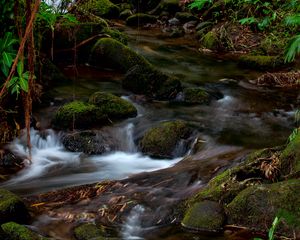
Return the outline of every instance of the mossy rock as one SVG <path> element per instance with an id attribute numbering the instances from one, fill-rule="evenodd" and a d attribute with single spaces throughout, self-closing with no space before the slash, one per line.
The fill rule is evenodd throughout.
<path id="1" fill-rule="evenodd" d="M 61 106 L 56 113 L 53 121 L 54 127 L 61 129 L 66 128 L 72 128 L 73 125 L 75 128 L 84 129 L 88 128 L 99 122 L 103 123 L 103 122 L 107 121 L 107 116 L 95 106 L 95 105 L 79 101 L 74 101 Z"/>
<path id="2" fill-rule="evenodd" d="M 107 34 L 112 38 L 120 42 L 125 45 L 129 44 L 128 43 L 128 39 L 127 35 L 123 33 L 118 30 L 109 28 L 106 28 L 102 31 Z"/>
<path id="3" fill-rule="evenodd" d="M 103 92 L 95 92 L 89 99 L 89 103 L 94 105 L 97 106 L 98 111 L 105 113 L 110 119 L 122 119 L 130 117 L 134 117 L 137 115 L 137 111 L 135 107 L 129 102 L 121 98 L 109 93 Z"/>
<path id="4" fill-rule="evenodd" d="M 1 227 L 3 231 L 7 236 L 7 239 L 10 240 L 47 240 L 48 238 L 43 237 L 34 232 L 26 227 L 18 224 L 14 222 L 7 222 L 9 223 L 2 224 Z"/>
<path id="5" fill-rule="evenodd" d="M 204 47 L 208 49 L 214 50 L 218 50 L 220 47 L 220 45 L 217 33 L 214 31 L 209 31 L 209 32 L 205 34 L 203 38 L 202 37 L 201 42 L 203 46 Z"/>
<path id="6" fill-rule="evenodd" d="M 140 148 L 143 153 L 148 155 L 152 157 L 161 158 L 166 158 L 179 157 L 174 154 L 176 148 L 182 140 L 184 145 L 183 150 L 180 155 L 183 155 L 187 150 L 188 141 L 185 140 L 191 135 L 191 130 L 185 122 L 177 120 L 179 121 L 173 121 L 160 123 L 159 125 L 148 130 L 140 141 L 139 144 Z"/>
<path id="7" fill-rule="evenodd" d="M 121 12 L 127 10 L 132 10 L 133 9 L 133 5 L 129 3 L 124 2 L 122 3 L 117 4 L 117 5 L 120 9 Z"/>
<path id="8" fill-rule="evenodd" d="M 276 68 L 282 66 L 284 63 L 282 58 L 277 56 L 262 56 L 244 55 L 246 56 L 241 56 L 238 63 L 240 66 L 258 70 L 267 70 Z"/>
<path id="9" fill-rule="evenodd" d="M 209 102 L 211 98 L 208 92 L 203 88 L 185 88 L 183 91 L 184 103 L 189 104 L 200 104 L 209 103 Z"/>
<path id="10" fill-rule="evenodd" d="M 180 4 L 180 0 L 162 0 L 158 6 L 149 13 L 152 14 L 158 15 L 162 13 L 163 12 L 167 12 L 171 14 L 175 14 L 176 12 L 180 12 L 181 10 Z"/>
<path id="11" fill-rule="evenodd" d="M 136 116 L 137 115 L 137 111 L 133 105 L 129 102 L 119 97 L 113 95 L 109 93 L 95 92 L 90 98 L 88 103 L 80 101 L 74 101 L 66 104 L 59 108 L 54 117 L 53 122 L 54 127 L 61 129 L 66 128 L 88 129 L 92 127 L 97 127 L 105 125 L 109 123 L 113 120 L 118 120 Z"/>
<path id="12" fill-rule="evenodd" d="M 299 130 L 295 130 L 295 134 L 294 136 L 281 153 L 279 157 L 281 161 L 280 162 L 280 169 L 283 174 L 293 174 L 300 173 L 300 130 L 298 129 Z"/>
<path id="13" fill-rule="evenodd" d="M 24 222 L 29 219 L 29 214 L 23 202 L 19 197 L 12 193 L 4 189 L 0 189 L 0 224 L 3 223 L 10 221 L 23 222 Z"/>
<path id="14" fill-rule="evenodd" d="M 163 100 L 168 100 L 176 97 L 177 93 L 181 91 L 181 85 L 180 81 L 165 74 L 155 69 L 151 66 L 137 65 L 128 70 L 122 82 L 122 86 L 127 89 L 137 94 L 144 94 L 152 98 Z"/>
<path id="15" fill-rule="evenodd" d="M 211 201 L 203 201 L 195 204 L 186 212 L 184 217 L 182 221 L 182 225 L 187 228 L 194 229 L 192 230 L 211 231 L 221 231 L 225 221 L 225 216 L 223 208 L 219 203 Z"/>
<path id="16" fill-rule="evenodd" d="M 156 23 L 157 20 L 156 17 L 148 14 L 140 13 L 138 13 L 131 16 L 126 19 L 126 24 L 129 26 L 137 26 L 144 25 L 149 23 L 151 24 Z"/>
<path id="17" fill-rule="evenodd" d="M 115 150 L 116 150 L 115 142 L 113 138 L 107 134 L 103 134 L 102 132 L 92 131 L 87 130 L 89 131 L 85 131 L 67 134 L 62 138 L 62 142 L 65 148 L 70 151 L 75 152 L 82 152 L 86 154 L 101 154 Z"/>
<path id="18" fill-rule="evenodd" d="M 270 184 L 266 184 L 249 187 L 241 192 L 226 208 L 226 212 L 228 219 L 228 224 L 232 224 L 247 227 L 255 230 L 267 232 L 274 219 L 277 215 L 283 214 L 284 222 L 279 224 L 275 232 L 286 237 L 300 236 L 300 179 L 295 179 L 293 180 L 286 181 Z"/>
<path id="19" fill-rule="evenodd" d="M 84 224 L 75 228 L 74 231 L 75 238 L 78 240 L 88 240 L 92 239 L 103 240 L 107 239 L 103 236 L 105 234 L 104 230 L 100 228 L 93 224 Z"/>
<path id="20" fill-rule="evenodd" d="M 199 19 L 191 13 L 187 12 L 178 12 L 175 14 L 175 18 L 177 18 L 181 23 L 185 23 L 191 21 L 198 21 Z"/>
<path id="21" fill-rule="evenodd" d="M 150 66 L 150 63 L 143 57 L 131 49 L 120 42 L 114 39 L 110 38 L 103 38 L 99 40 L 94 46 L 92 50 L 91 57 L 91 64 L 96 65 L 101 65 L 105 62 L 107 66 L 114 68 L 120 69 L 126 72 L 128 70 L 135 65 Z"/>
<path id="22" fill-rule="evenodd" d="M 128 18 L 133 15 L 132 11 L 130 9 L 127 9 L 123 10 L 120 14 L 120 19 L 126 20 Z"/>
<path id="23" fill-rule="evenodd" d="M 83 1 L 79 1 L 76 5 L 76 9 L 81 12 L 84 12 L 91 13 L 97 16 L 108 18 L 117 18 L 119 15 L 120 11 L 119 7 L 108 0 L 87 0 Z"/>

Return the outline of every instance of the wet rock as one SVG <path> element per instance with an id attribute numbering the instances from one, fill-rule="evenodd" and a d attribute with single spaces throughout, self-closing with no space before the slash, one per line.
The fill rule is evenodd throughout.
<path id="1" fill-rule="evenodd" d="M 133 15 L 132 11 L 130 9 L 127 9 L 123 10 L 120 14 L 120 18 L 124 20 L 128 18 Z"/>
<path id="2" fill-rule="evenodd" d="M 86 1 L 78 1 L 74 7 L 75 8 L 82 12 L 86 12 L 91 13 L 97 16 L 108 18 L 116 18 L 119 16 L 120 8 L 108 0 L 88 0 Z"/>
<path id="3" fill-rule="evenodd" d="M 177 26 L 181 23 L 180 22 L 177 18 L 171 18 L 173 19 L 169 19 L 168 22 L 171 26 Z"/>
<path id="4" fill-rule="evenodd" d="M 225 216 L 223 208 L 219 203 L 212 201 L 203 201 L 195 204 L 186 212 L 182 222 L 182 224 L 184 227 L 196 230 L 209 231 L 220 231 L 222 228 L 224 224 L 225 220 Z"/>
<path id="5" fill-rule="evenodd" d="M 74 231 L 75 238 L 78 240 L 91 240 L 89 239 L 101 240 L 108 239 L 104 237 L 105 232 L 104 229 L 98 228 L 96 225 L 92 224 L 84 224 L 75 228 Z"/>
<path id="6" fill-rule="evenodd" d="M 61 129 L 66 128 L 73 128 L 86 129 L 90 128 L 94 126 L 102 126 L 112 122 L 112 120 L 118 120 L 136 116 L 137 111 L 133 105 L 127 101 L 119 97 L 113 95 L 109 93 L 95 92 L 90 98 L 88 103 L 79 101 L 75 101 L 68 103 L 64 105 L 58 109 L 53 120 L 54 127 Z"/>
<path id="7" fill-rule="evenodd" d="M 155 69 L 151 66 L 146 66 L 136 65 L 130 69 L 126 74 L 122 82 L 122 86 L 127 89 L 137 94 L 144 94 L 150 97 L 161 100 L 166 100 L 174 98 L 181 89 L 181 85 L 180 81 L 165 74 Z"/>
<path id="8" fill-rule="evenodd" d="M 183 99 L 184 103 L 189 104 L 200 104 L 209 103 L 209 102 L 211 98 L 208 92 L 203 88 L 185 88 L 183 91 Z"/>
<path id="9" fill-rule="evenodd" d="M 248 55 L 244 55 L 246 56 L 241 56 L 238 63 L 240 66 L 255 69 L 260 70 L 264 70 L 273 69 L 279 67 L 283 65 L 283 59 L 277 56 L 260 56 Z"/>
<path id="10" fill-rule="evenodd" d="M 259 185 L 250 187 L 239 193 L 230 204 L 226 207 L 226 211 L 228 219 L 228 223 L 231 224 L 243 226 L 260 231 L 268 231 L 276 215 L 282 215 L 284 219 L 285 224 L 281 223 L 278 226 L 275 233 L 288 237 L 300 236 L 300 214 L 299 210 L 300 206 L 300 180 L 297 179 L 287 181 L 270 184 Z"/>
<path id="11" fill-rule="evenodd" d="M 187 151 L 188 143 L 189 143 L 188 138 L 191 134 L 191 130 L 184 121 L 172 121 L 170 122 L 164 122 L 159 125 L 148 130 L 140 141 L 139 146 L 142 152 L 152 157 L 161 158 L 168 158 L 177 157 L 183 155 Z M 181 152 L 175 156 L 175 149 L 181 145 Z"/>
<path id="12" fill-rule="evenodd" d="M 12 193 L 4 189 L 0 189 L 0 224 L 3 223 L 11 221 L 22 222 L 24 222 L 28 219 L 29 215 L 27 210 L 23 202 L 19 197 Z"/>
<path id="13" fill-rule="evenodd" d="M 18 224 L 14 222 L 7 222 L 9 223 L 2 224 L 1 227 L 3 231 L 7 237 L 8 240 L 46 240 L 49 238 L 46 238 L 34 232 L 28 228 L 24 226 Z"/>
<path id="14" fill-rule="evenodd" d="M 92 50 L 91 57 L 91 64 L 98 66 L 98 65 L 102 66 L 104 62 L 106 66 L 114 68 L 120 69 L 126 72 L 128 70 L 132 67 L 136 65 L 146 66 L 150 66 L 150 64 L 145 58 L 138 54 L 128 47 L 116 40 L 109 38 L 103 38 L 99 40 L 94 46 Z"/>
<path id="15" fill-rule="evenodd" d="M 7 149 L 1 150 L 0 148 L 0 169 L 3 168 L 7 169 L 11 169 L 17 167 L 19 168 L 22 165 L 23 159 L 17 156 L 8 150 Z"/>
<path id="16" fill-rule="evenodd" d="M 170 35 L 170 38 L 176 38 L 183 37 L 185 33 L 182 29 L 178 28 L 174 28 L 176 29 L 173 29 Z"/>
<path id="17" fill-rule="evenodd" d="M 203 46 L 204 47 L 211 50 L 218 50 L 220 47 L 220 45 L 217 33 L 214 31 L 210 31 L 204 35 L 201 41 L 201 42 Z"/>
<path id="18" fill-rule="evenodd" d="M 129 26 L 139 26 L 144 25 L 149 23 L 151 24 L 156 23 L 157 20 L 156 17 L 148 14 L 140 13 L 138 13 L 131 16 L 126 19 L 126 24 Z"/>
<path id="19" fill-rule="evenodd" d="M 97 108 L 101 112 L 105 113 L 111 120 L 118 119 L 123 119 L 131 117 L 135 117 L 137 115 L 137 111 L 135 107 L 129 102 L 121 98 L 109 93 L 103 92 L 97 92 L 90 96 L 89 101 L 90 104 L 94 104 Z"/>
<path id="20" fill-rule="evenodd" d="M 194 30 L 197 24 L 197 21 L 188 21 L 190 22 L 186 22 L 183 26 L 184 31 L 187 33 L 192 33 Z"/>
<path id="21" fill-rule="evenodd" d="M 82 132 L 73 133 L 65 135 L 62 139 L 62 142 L 66 149 L 73 152 L 82 152 L 88 154 L 101 154 L 115 150 L 116 148 L 114 141 L 110 135 L 101 132 L 95 131 L 84 131 Z"/>
<path id="22" fill-rule="evenodd" d="M 198 19 L 198 18 L 192 14 L 187 12 L 178 12 L 175 14 L 175 18 L 179 20 L 182 23 L 190 22 L 192 21 L 196 21 L 197 23 Z"/>

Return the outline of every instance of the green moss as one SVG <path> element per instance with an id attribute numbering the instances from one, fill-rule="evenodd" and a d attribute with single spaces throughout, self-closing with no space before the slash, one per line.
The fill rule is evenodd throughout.
<path id="1" fill-rule="evenodd" d="M 118 41 L 111 38 L 102 38 L 95 44 L 92 50 L 91 60 L 92 64 L 97 65 L 100 63 L 104 62 L 108 65 L 112 67 L 118 68 L 124 71 L 128 70 L 135 65 L 150 66 L 150 63 L 146 59 L 135 52 L 128 47 Z"/>
<path id="2" fill-rule="evenodd" d="M 299 129 L 298 132 L 291 141 L 282 152 L 280 156 L 281 162 L 281 167 L 280 167 L 284 174 L 292 174 L 300 171 L 300 133 Z"/>
<path id="3" fill-rule="evenodd" d="M 107 239 L 103 236 L 104 232 L 103 229 L 98 228 L 96 225 L 92 224 L 84 224 L 77 227 L 74 230 L 74 232 L 75 238 L 79 240 L 86 240 L 95 239 L 95 238 L 99 240 L 104 239 L 102 240 Z"/>
<path id="4" fill-rule="evenodd" d="M 284 211 L 290 217 L 284 222 L 289 222 L 289 224 L 280 224 L 278 227 L 277 232 L 288 237 L 292 237 L 295 231 L 296 235 L 300 233 L 300 221 L 299 223 L 300 215 L 300 179 L 287 181 L 265 185 L 259 185 L 250 187 L 244 190 L 226 207 L 226 211 L 228 218 L 228 224 L 232 224 L 244 226 L 257 230 L 268 231 L 276 215 Z"/>
<path id="5" fill-rule="evenodd" d="M 108 0 L 88 0 L 86 1 L 79 1 L 77 5 L 76 4 L 76 9 L 82 12 L 88 12 L 93 14 L 97 16 L 109 18 L 115 18 L 119 16 L 120 8 Z"/>
<path id="6" fill-rule="evenodd" d="M 283 61 L 280 57 L 276 56 L 260 56 L 244 55 L 246 56 L 241 56 L 239 59 L 239 65 L 245 67 L 261 70 L 264 70 L 273 69 L 277 67 L 279 67 L 283 65 Z"/>
<path id="7" fill-rule="evenodd" d="M 208 49 L 215 50 L 217 50 L 219 47 L 219 42 L 218 37 L 216 33 L 217 32 L 211 31 L 209 31 L 209 32 L 205 34 L 201 41 L 203 46 Z"/>
<path id="8" fill-rule="evenodd" d="M 195 204 L 190 208 L 187 211 L 184 216 L 182 223 L 183 226 L 189 228 L 197 230 L 208 231 L 217 231 L 221 230 L 225 221 L 225 217 L 222 206 L 216 202 L 210 201 L 203 201 Z"/>
<path id="9" fill-rule="evenodd" d="M 183 90 L 184 96 L 184 102 L 188 104 L 199 104 L 208 103 L 210 100 L 210 96 L 206 90 L 202 88 L 186 88 Z"/>
<path id="10" fill-rule="evenodd" d="M 9 240 L 47 240 L 47 238 L 45 238 L 35 233 L 29 229 L 24 226 L 18 224 L 14 222 L 7 222 L 9 223 L 2 224 L 1 227 L 6 235 L 7 235 Z"/>
<path id="11" fill-rule="evenodd" d="M 28 216 L 29 216 L 26 208 L 24 204 L 20 198 L 14 194 L 4 189 L 0 189 L 0 223 L 2 223 L 10 221 L 15 221 L 22 222 L 26 220 L 27 220 Z"/>
<path id="12" fill-rule="evenodd" d="M 105 28 L 104 31 L 104 33 L 108 34 L 109 36 L 125 45 L 127 45 L 128 41 L 128 39 L 127 35 L 123 33 L 118 30 L 109 28 Z"/>
<path id="13" fill-rule="evenodd" d="M 156 17 L 148 14 L 140 13 L 138 13 L 131 16 L 126 19 L 126 24 L 130 26 L 137 26 L 146 24 L 151 23 L 156 23 L 157 20 Z"/>
<path id="14" fill-rule="evenodd" d="M 135 107 L 129 102 L 121 98 L 109 93 L 101 92 L 95 92 L 89 99 L 89 103 L 94 105 L 101 110 L 99 111 L 104 113 L 111 119 L 120 119 L 128 117 L 133 117 L 137 115 L 137 111 Z"/>
<path id="15" fill-rule="evenodd" d="M 55 127 L 62 128 L 71 128 L 74 123 L 75 128 L 85 128 L 90 126 L 91 125 L 95 124 L 98 120 L 102 120 L 107 117 L 103 113 L 98 111 L 97 107 L 95 105 L 86 103 L 79 101 L 73 101 L 59 108 L 57 112 L 53 121 Z"/>
<path id="16" fill-rule="evenodd" d="M 140 147 L 143 153 L 147 154 L 153 157 L 162 158 L 169 158 L 173 157 L 173 152 L 176 146 L 180 140 L 188 137 L 190 133 L 190 130 L 186 123 L 182 121 L 173 121 L 167 122 L 162 123 L 155 127 L 147 131 L 144 136 L 140 142 Z"/>

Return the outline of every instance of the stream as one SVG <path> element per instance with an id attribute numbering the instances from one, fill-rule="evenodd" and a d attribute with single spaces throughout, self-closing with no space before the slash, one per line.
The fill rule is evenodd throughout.
<path id="1" fill-rule="evenodd" d="M 296 91 L 257 88 L 247 82 L 259 75 L 257 72 L 240 69 L 236 63 L 203 55 L 195 49 L 195 44 L 189 38 L 170 39 L 160 38 L 161 33 L 155 30 L 141 31 L 125 28 L 126 33 L 130 36 L 129 45 L 144 56 L 154 65 L 161 70 L 178 77 L 185 86 L 202 86 L 218 90 L 225 97 L 213 101 L 208 105 L 199 105 L 187 106 L 165 102 L 145 102 L 123 89 L 120 83 L 123 74 L 109 69 L 97 69 L 87 65 L 78 66 L 78 77 L 68 84 L 63 83 L 51 91 L 50 95 L 53 100 L 49 105 L 35 111 L 35 117 L 40 121 L 43 131 L 31 130 L 32 148 L 32 164 L 28 164 L 24 169 L 1 186 L 25 197 L 50 191 L 108 180 L 120 181 L 123 187 L 115 192 L 106 193 L 102 196 L 85 204 L 78 205 L 78 209 L 69 205 L 56 209 L 53 215 L 44 214 L 37 217 L 32 224 L 33 228 L 38 228 L 56 239 L 73 239 L 68 232 L 73 225 L 65 222 L 62 212 L 67 212 L 76 215 L 80 212 L 91 213 L 112 196 L 127 195 L 138 192 L 145 195 L 140 204 L 135 205 L 122 220 L 119 236 L 123 239 L 225 239 L 223 235 L 198 234 L 186 231 L 177 226 L 170 225 L 176 219 L 167 219 L 170 207 L 194 193 L 202 187 L 217 173 L 242 161 L 247 153 L 255 149 L 280 145 L 285 143 L 294 125 L 294 112 L 300 104 L 294 100 L 300 97 Z M 133 103 L 138 110 L 138 116 L 104 128 L 118 140 L 117 150 L 103 155 L 86 155 L 82 153 L 70 152 L 65 149 L 61 141 L 62 132 L 57 132 L 49 128 L 51 118 L 58 107 L 62 104 L 73 99 L 85 100 L 92 93 L 99 90 L 114 93 Z M 154 159 L 144 155 L 138 151 L 137 142 L 146 130 L 160 122 L 175 119 L 181 119 L 189 122 L 197 131 L 186 156 L 169 159 Z M 25 157 L 29 154 L 25 146 L 25 137 L 10 142 L 10 149 L 17 155 Z M 65 74 L 72 76 L 72 68 L 65 65 L 62 69 Z M 93 219 L 81 218 L 80 221 L 95 221 Z M 196 140 L 201 140 L 201 147 L 195 144 Z M 157 224 L 162 219 L 165 224 Z M 180 157 L 182 150 L 177 148 Z"/>

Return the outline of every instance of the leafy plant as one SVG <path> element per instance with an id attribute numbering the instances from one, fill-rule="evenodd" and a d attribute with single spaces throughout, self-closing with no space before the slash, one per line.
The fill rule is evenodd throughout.
<path id="1" fill-rule="evenodd" d="M 9 82 L 9 83 L 7 86 L 7 88 L 11 89 L 11 93 L 14 94 L 16 94 L 18 98 L 19 93 L 20 95 L 20 90 L 22 90 L 26 92 L 28 92 L 28 82 L 30 75 L 30 74 L 28 71 L 24 72 L 24 62 L 20 60 L 17 66 L 17 73 L 18 75 L 13 77 Z"/>
<path id="2" fill-rule="evenodd" d="M 2 39 L 0 39 L 0 60 L 1 70 L 5 77 L 7 77 L 9 73 L 9 71 L 14 59 L 16 56 L 16 52 L 14 48 L 13 47 L 17 42 L 18 44 L 18 40 L 14 38 L 12 33 L 7 31 Z"/>
<path id="3" fill-rule="evenodd" d="M 285 52 L 285 62 L 291 62 L 295 60 L 296 55 L 300 53 L 300 34 L 295 36 L 290 40 L 290 41 L 287 46 Z"/>
<path id="4" fill-rule="evenodd" d="M 189 5 L 189 6 L 191 9 L 196 8 L 197 10 L 201 10 L 206 6 L 208 6 L 213 4 L 213 0 L 196 0 L 190 4 Z"/>

